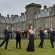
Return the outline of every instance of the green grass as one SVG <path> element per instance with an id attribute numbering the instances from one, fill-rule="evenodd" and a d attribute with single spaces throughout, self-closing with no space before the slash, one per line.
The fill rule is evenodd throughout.
<path id="1" fill-rule="evenodd" d="M 35 40 L 35 51 L 33 52 L 28 52 L 26 51 L 28 43 L 28 40 L 24 40 L 23 38 L 22 43 L 22 49 L 16 49 L 15 46 L 15 40 L 10 40 L 8 45 L 8 49 L 6 50 L 4 49 L 5 45 L 5 43 L 0 49 L 0 55 L 55 55 L 55 48 L 51 48 L 50 41 L 49 40 L 45 40 L 44 43 L 44 48 L 42 49 L 43 48 L 38 48 L 38 43 L 39 45 L 40 40 L 36 39 L 38 40 Z M 2 41 L 3 40 L 0 40 L 0 44 Z M 55 46 L 55 43 L 54 44 Z"/>

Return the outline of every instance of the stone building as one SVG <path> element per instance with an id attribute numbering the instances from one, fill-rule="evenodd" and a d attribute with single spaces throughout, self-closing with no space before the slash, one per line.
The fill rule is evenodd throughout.
<path id="1" fill-rule="evenodd" d="M 44 9 L 41 9 L 42 5 L 41 7 L 41 4 L 38 4 L 32 3 L 27 5 L 26 4 L 26 8 L 25 6 L 26 10 L 25 13 L 21 13 L 21 16 L 15 15 L 11 15 L 11 16 L 10 18 L 8 13 L 7 17 L 5 17 L 0 14 L 0 37 L 2 37 L 2 33 L 6 26 L 6 25 L 10 25 L 10 27 L 18 28 L 22 28 L 23 32 L 25 30 L 28 30 L 29 25 L 31 25 L 32 24 L 34 28 L 36 28 L 38 33 L 39 29 L 40 31 L 40 27 L 46 28 L 47 29 L 51 27 L 53 27 L 55 30 L 55 5 L 51 6 L 53 7 L 47 7 L 45 4 Z"/>
<path id="2" fill-rule="evenodd" d="M 33 4 L 26 5 L 26 23 L 28 28 L 28 25 L 32 24 L 34 26 L 35 19 L 34 18 L 35 15 L 37 11 L 41 10 L 41 5 L 40 4 L 36 4 L 32 3 Z"/>
<path id="3" fill-rule="evenodd" d="M 44 9 L 41 10 L 36 13 L 35 17 L 35 21 L 36 25 L 35 26 L 38 30 L 40 27 L 49 28 L 53 27 L 55 30 L 55 24 L 54 26 L 55 22 L 55 5 L 51 7 L 48 7 L 48 9 L 46 5 L 46 7 L 46 9 L 44 5 Z"/>

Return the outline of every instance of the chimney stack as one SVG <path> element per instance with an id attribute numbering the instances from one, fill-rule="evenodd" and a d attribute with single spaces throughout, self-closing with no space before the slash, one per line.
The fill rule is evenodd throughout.
<path id="1" fill-rule="evenodd" d="M 9 14 L 7 14 L 8 19 L 9 18 Z"/>
<path id="2" fill-rule="evenodd" d="M 44 9 L 48 8 L 46 7 L 48 6 L 44 5 Z"/>

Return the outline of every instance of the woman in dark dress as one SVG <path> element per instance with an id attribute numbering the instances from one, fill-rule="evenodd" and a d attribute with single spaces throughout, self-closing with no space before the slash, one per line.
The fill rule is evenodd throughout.
<path id="1" fill-rule="evenodd" d="M 34 51 L 34 37 L 35 29 L 34 31 L 32 26 L 30 26 L 29 29 L 28 33 L 29 31 L 29 43 L 27 49 L 27 51 L 32 52 Z"/>

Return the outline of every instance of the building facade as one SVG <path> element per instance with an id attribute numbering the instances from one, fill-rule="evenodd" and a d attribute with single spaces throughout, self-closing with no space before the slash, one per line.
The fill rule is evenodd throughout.
<path id="1" fill-rule="evenodd" d="M 28 5 L 26 5 L 25 9 L 26 7 L 26 12 L 25 13 L 21 13 L 21 16 L 15 15 L 11 15 L 11 16 L 10 18 L 8 14 L 7 17 L 1 16 L 1 13 L 0 16 L 0 36 L 2 37 L 3 30 L 5 29 L 6 25 L 10 25 L 10 27 L 18 28 L 22 28 L 23 32 L 25 30 L 28 30 L 29 25 L 31 25 L 32 24 L 34 28 L 36 28 L 38 33 L 39 29 L 40 31 L 40 27 L 46 28 L 47 29 L 51 27 L 53 27 L 55 30 L 55 5 L 51 6 L 53 7 L 47 7 L 45 4 L 44 9 L 41 9 L 42 5 L 41 7 L 41 4 L 38 4 L 32 3 Z"/>

